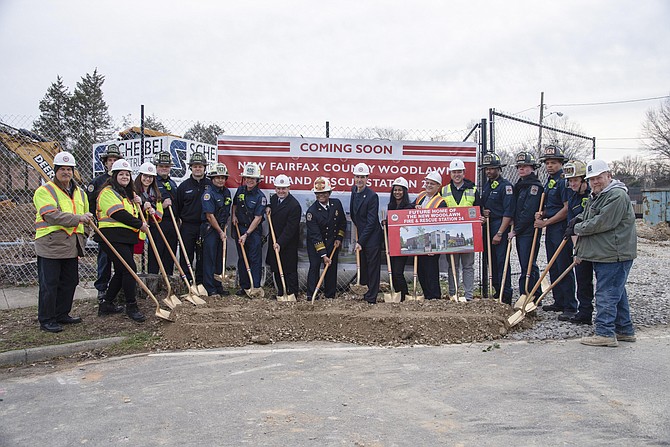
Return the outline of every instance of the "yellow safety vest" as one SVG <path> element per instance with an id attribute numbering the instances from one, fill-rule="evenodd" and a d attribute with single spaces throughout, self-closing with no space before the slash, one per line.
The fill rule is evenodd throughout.
<path id="1" fill-rule="evenodd" d="M 52 181 L 41 186 L 36 190 L 33 198 L 33 202 L 37 210 L 35 222 L 35 227 L 36 231 L 35 240 L 56 231 L 63 230 L 70 236 L 74 233 L 84 234 L 84 224 L 80 223 L 75 227 L 66 227 L 59 225 L 51 225 L 44 220 L 43 216 L 51 212 L 58 211 L 75 214 L 83 214 L 88 212 L 88 200 L 86 200 L 83 190 L 76 186 L 72 198 Z"/>
<path id="2" fill-rule="evenodd" d="M 445 202 L 443 197 L 439 194 L 435 194 L 430 200 L 428 204 L 423 208 L 439 208 L 441 203 Z M 423 191 L 417 196 L 416 203 L 417 205 L 421 205 L 421 202 L 425 199 L 427 195 L 425 191 Z"/>
<path id="3" fill-rule="evenodd" d="M 444 197 L 447 204 L 449 208 L 458 207 L 469 207 L 473 206 L 475 201 L 475 197 L 476 187 L 468 188 L 464 190 L 460 202 L 457 203 L 454 199 L 451 189 L 451 184 L 450 184 L 442 188 L 442 196 Z"/>
<path id="4" fill-rule="evenodd" d="M 129 229 L 135 232 L 139 232 L 139 229 L 127 225 L 119 221 L 115 220 L 112 216 L 116 211 L 124 210 L 139 219 L 138 208 L 128 198 L 124 198 L 110 186 L 106 186 L 100 193 L 97 200 L 97 216 L 99 224 L 99 228 L 124 228 Z"/>
<path id="5" fill-rule="evenodd" d="M 156 210 L 155 211 L 155 215 L 157 222 L 161 222 L 162 221 L 163 213 L 163 207 L 161 202 L 157 202 Z M 139 239 L 142 241 L 146 240 L 147 235 L 143 232 L 139 232 Z M 153 223 L 153 219 L 150 218 L 147 212 L 145 212 L 144 216 L 146 217 L 145 218 L 149 224 Z"/>

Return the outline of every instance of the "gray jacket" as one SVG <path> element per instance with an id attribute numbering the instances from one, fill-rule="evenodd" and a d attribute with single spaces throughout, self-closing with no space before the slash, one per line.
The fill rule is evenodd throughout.
<path id="1" fill-rule="evenodd" d="M 634 210 L 627 194 L 627 188 L 623 183 L 617 180 L 613 180 L 597 197 L 592 195 L 583 212 L 577 217 L 578 223 L 574 226 L 575 234 L 579 236 L 576 246 L 576 256 L 583 260 L 594 262 L 611 263 L 631 260 L 637 257 L 637 239 Z"/>

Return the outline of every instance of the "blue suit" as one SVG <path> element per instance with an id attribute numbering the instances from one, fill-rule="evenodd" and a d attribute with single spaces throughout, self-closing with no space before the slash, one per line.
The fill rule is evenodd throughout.
<path id="1" fill-rule="evenodd" d="M 367 186 L 359 193 L 354 185 L 352 189 L 350 204 L 350 215 L 358 233 L 357 243 L 363 248 L 360 253 L 361 267 L 361 283 L 368 286 L 368 290 L 364 297 L 367 302 L 376 303 L 379 290 L 381 259 L 382 232 L 379 217 L 379 199 L 377 194 Z"/>
<path id="2" fill-rule="evenodd" d="M 221 283 L 214 279 L 214 274 L 221 274 L 223 267 L 223 245 L 219 233 L 213 229 L 206 217 L 206 214 L 212 214 L 223 231 L 230 215 L 230 208 L 232 201 L 230 196 L 230 192 L 226 187 L 218 188 L 212 186 L 209 191 L 205 192 L 202 197 L 202 214 L 201 235 L 203 239 L 203 284 L 209 295 L 217 294 L 221 295 L 225 293 Z"/>
<path id="3" fill-rule="evenodd" d="M 257 288 L 261 286 L 262 260 L 262 230 L 260 225 L 252 232 L 247 234 L 247 238 L 244 247 L 249 263 L 253 279 L 253 286 L 251 284 L 244 261 L 240 244 L 236 244 L 238 255 L 238 267 L 239 282 L 242 289 Z M 240 234 L 244 234 L 247 230 L 256 216 L 264 216 L 267 203 L 267 199 L 258 186 L 254 187 L 251 191 L 247 190 L 246 186 L 239 186 L 233 199 Z M 233 237 L 237 238 L 236 231 Z"/>

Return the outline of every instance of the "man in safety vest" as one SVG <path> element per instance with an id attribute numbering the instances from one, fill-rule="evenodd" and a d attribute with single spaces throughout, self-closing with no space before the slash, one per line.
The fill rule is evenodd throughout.
<path id="1" fill-rule="evenodd" d="M 54 179 L 38 188 L 34 193 L 33 202 L 37 211 L 35 222 L 36 233 L 35 238 L 39 286 L 38 305 L 38 319 L 42 330 L 54 333 L 62 331 L 62 324 L 74 324 L 82 322 L 81 318 L 70 316 L 76 286 L 79 282 L 78 267 L 78 256 L 83 256 L 86 242 L 85 225 L 92 221 L 93 216 L 89 211 L 89 203 L 83 190 L 72 181 L 76 164 L 74 157 L 68 152 L 58 152 L 54 158 Z"/>
<path id="2" fill-rule="evenodd" d="M 451 182 L 442 188 L 441 194 L 445 199 L 448 208 L 461 207 L 469 207 L 480 206 L 481 200 L 475 185 L 471 180 L 465 179 L 465 165 L 463 161 L 459 159 L 455 159 L 451 161 L 449 169 L 451 178 Z M 455 281 L 459 281 L 459 264 L 461 265 L 462 271 L 465 299 L 468 301 L 472 300 L 474 287 L 474 261 L 475 257 L 474 252 L 470 253 L 453 254 L 446 257 L 450 263 L 452 259 L 455 263 L 456 278 L 453 278 L 451 267 L 448 271 L 449 285 L 449 292 L 452 297 L 455 293 Z"/>

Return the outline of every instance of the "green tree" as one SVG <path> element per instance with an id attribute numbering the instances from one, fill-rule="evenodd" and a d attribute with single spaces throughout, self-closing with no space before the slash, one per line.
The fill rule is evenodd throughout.
<path id="1" fill-rule="evenodd" d="M 49 86 L 44 97 L 39 104 L 40 116 L 33 124 L 33 131 L 47 140 L 60 142 L 63 147 L 66 147 L 68 132 L 68 126 L 67 119 L 68 107 L 72 96 L 67 87 L 65 86 L 61 77 L 57 75 L 57 80 Z"/>
<path id="2" fill-rule="evenodd" d="M 183 138 L 208 144 L 215 145 L 217 144 L 217 136 L 224 133 L 224 129 L 214 123 L 206 125 L 198 121 L 198 122 L 186 131 Z"/>
<path id="3" fill-rule="evenodd" d="M 70 148 L 78 162 L 79 169 L 84 179 L 90 179 L 92 172 L 91 159 L 92 147 L 94 143 L 108 140 L 113 136 L 112 121 L 102 90 L 102 86 L 105 80 L 104 76 L 98 73 L 96 68 L 92 74 L 87 74 L 77 83 L 68 108 L 67 120 L 72 143 Z"/>
<path id="4" fill-rule="evenodd" d="M 161 132 L 169 134 L 172 132 L 161 122 L 159 118 L 152 114 L 153 115 L 145 116 L 144 125 L 144 129 L 150 129 Z"/>

